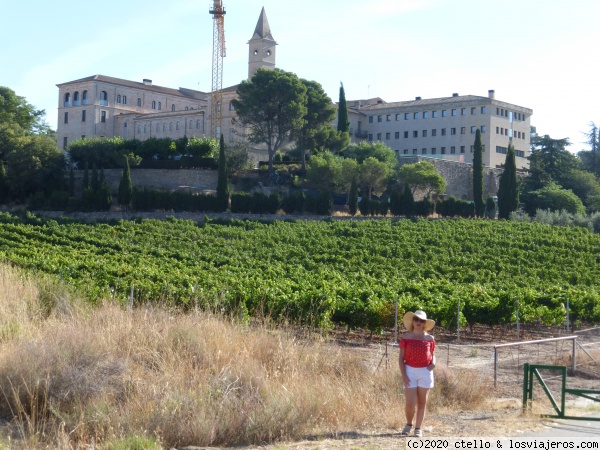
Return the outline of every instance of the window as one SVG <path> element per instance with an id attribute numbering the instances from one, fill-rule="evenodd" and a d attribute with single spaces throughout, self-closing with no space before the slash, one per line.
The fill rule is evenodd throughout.
<path id="1" fill-rule="evenodd" d="M 418 151 L 416 148 L 412 150 L 413 155 L 415 155 L 419 152 Z"/>
<path id="2" fill-rule="evenodd" d="M 164 133 L 166 130 L 166 123 L 163 123 L 162 130 Z"/>
<path id="3" fill-rule="evenodd" d="M 505 154 L 507 154 L 507 149 L 506 147 L 496 146 L 496 153 Z"/>
<path id="4" fill-rule="evenodd" d="M 456 135 L 456 128 L 451 128 L 451 135 Z"/>
<path id="5" fill-rule="evenodd" d="M 117 95 L 116 100 L 117 103 L 120 104 L 122 99 L 121 95 L 119 95 L 121 94 Z"/>
<path id="6" fill-rule="evenodd" d="M 169 124 L 169 131 L 173 131 L 173 124 L 171 121 Z"/>
<path id="7" fill-rule="evenodd" d="M 476 113 L 476 109 L 475 107 L 471 107 L 471 115 L 475 115 Z"/>
<path id="8" fill-rule="evenodd" d="M 418 131 L 414 130 L 416 131 L 413 131 L 413 138 L 417 138 L 418 136 Z"/>
<path id="9" fill-rule="evenodd" d="M 377 140 L 380 141 L 381 141 L 381 135 L 382 137 L 381 133 L 377 133 Z"/>
<path id="10" fill-rule="evenodd" d="M 137 133 L 138 135 L 141 134 L 141 125 L 138 124 L 137 127 Z"/>
<path id="11" fill-rule="evenodd" d="M 395 132 L 395 139 L 399 139 L 400 135 L 400 134 L 399 132 Z"/>
<path id="12" fill-rule="evenodd" d="M 516 157 L 520 157 L 524 158 L 525 156 L 525 155 L 524 151 L 520 150 L 515 150 L 515 155 Z"/>
<path id="13" fill-rule="evenodd" d="M 71 106 L 70 103 L 71 95 L 70 93 L 66 93 L 64 96 L 64 107 L 68 107 Z"/>
<path id="14" fill-rule="evenodd" d="M 428 112 L 423 112 L 422 114 L 424 119 L 427 119 L 428 117 Z"/>
<path id="15" fill-rule="evenodd" d="M 235 111 L 235 108 L 233 103 L 231 101 L 229 104 L 229 111 Z"/>
<path id="16" fill-rule="evenodd" d="M 460 153 L 463 154 L 465 153 L 465 146 L 460 146 Z"/>
<path id="17" fill-rule="evenodd" d="M 461 127 L 461 133 L 462 135 L 466 134 L 466 127 Z"/>
<path id="18" fill-rule="evenodd" d="M 107 92 L 105 91 L 101 91 L 100 94 L 100 105 L 108 106 Z"/>
<path id="19" fill-rule="evenodd" d="M 457 109 L 452 109 L 451 111 L 451 115 L 454 116 L 458 115 L 457 114 Z"/>
<path id="20" fill-rule="evenodd" d="M 189 122 L 189 128 L 192 129 L 193 127 L 193 122 L 191 119 Z"/>
<path id="21" fill-rule="evenodd" d="M 409 120 L 410 116 L 410 115 L 409 113 L 405 113 L 404 116 L 404 120 Z"/>
<path id="22" fill-rule="evenodd" d="M 471 133 L 473 134 L 477 133 L 476 132 L 477 127 L 475 126 L 471 126 Z"/>
<path id="23" fill-rule="evenodd" d="M 416 119 L 420 118 L 419 117 L 419 113 L 417 112 L 416 112 L 413 114 L 413 118 Z"/>
<path id="24" fill-rule="evenodd" d="M 156 123 L 155 131 L 158 133 L 159 131 L 160 133 L 160 124 L 158 123 Z"/>
<path id="25" fill-rule="evenodd" d="M 377 122 L 382 122 L 382 117 L 383 116 L 379 115 L 377 117 Z"/>
<path id="26" fill-rule="evenodd" d="M 138 98 L 137 101 L 137 106 L 140 107 L 142 106 L 142 102 L 141 98 Z"/>
<path id="27" fill-rule="evenodd" d="M 496 110 L 496 115 L 502 115 L 501 112 L 500 108 L 497 107 Z"/>
<path id="28" fill-rule="evenodd" d="M 408 138 L 409 137 L 409 133 L 408 131 L 404 131 L 404 138 Z"/>
<path id="29" fill-rule="evenodd" d="M 487 126 L 483 125 L 481 127 L 481 133 L 486 133 L 487 130 Z"/>
<path id="30" fill-rule="evenodd" d="M 474 145 L 471 145 L 470 148 L 470 153 L 474 153 Z"/>
<path id="31" fill-rule="evenodd" d="M 123 104 L 127 104 L 127 97 L 124 95 L 123 94 L 122 101 Z"/>
<path id="32" fill-rule="evenodd" d="M 422 148 L 422 154 L 425 154 L 423 155 L 427 154 L 427 149 L 426 148 Z"/>
<path id="33" fill-rule="evenodd" d="M 456 148 L 455 146 L 451 146 L 450 151 L 451 154 L 455 154 L 456 152 Z"/>
<path id="34" fill-rule="evenodd" d="M 200 129 L 200 121 L 201 120 L 197 119 L 196 124 L 196 128 L 199 129 Z"/>
<path id="35" fill-rule="evenodd" d="M 446 128 L 442 128 L 441 130 L 441 134 L 442 136 L 446 136 Z"/>
<path id="36" fill-rule="evenodd" d="M 106 111 L 101 111 L 101 122 L 104 123 L 106 122 Z"/>
<path id="37" fill-rule="evenodd" d="M 447 110 L 442 110 L 442 117 L 447 117 Z"/>
<path id="38" fill-rule="evenodd" d="M 82 120 L 80 121 L 85 122 L 86 122 L 86 110 L 83 110 L 82 113 Z"/>
<path id="39" fill-rule="evenodd" d="M 373 141 L 373 134 L 368 134 L 368 139 L 369 141 Z"/>
<path id="40" fill-rule="evenodd" d="M 431 136 L 434 137 L 437 135 L 437 129 L 432 129 Z"/>
<path id="41" fill-rule="evenodd" d="M 403 152 L 403 154 L 408 154 L 409 152 L 409 150 L 408 149 L 404 149 Z"/>
<path id="42" fill-rule="evenodd" d="M 422 137 L 427 137 L 427 130 L 422 130 Z"/>
<path id="43" fill-rule="evenodd" d="M 189 108 L 187 105 L 185 108 L 186 111 L 190 109 Z"/>
<path id="44" fill-rule="evenodd" d="M 160 101 L 158 103 L 158 108 L 156 109 L 161 110 L 162 109 L 162 105 Z"/>
<path id="45" fill-rule="evenodd" d="M 152 101 L 151 104 L 151 109 L 156 109 L 156 101 Z"/>
<path id="46" fill-rule="evenodd" d="M 432 118 L 437 118 L 437 111 L 432 111 Z"/>
<path id="47" fill-rule="evenodd" d="M 441 149 L 440 153 L 442 154 L 446 154 L 446 147 L 441 147 Z"/>
<path id="48" fill-rule="evenodd" d="M 68 124 L 68 112 L 64 112 L 64 123 L 67 124 Z"/>
<path id="49" fill-rule="evenodd" d="M 178 120 L 176 123 L 176 130 L 179 130 L 180 127 L 179 122 Z"/>
<path id="50" fill-rule="evenodd" d="M 369 116 L 369 123 L 373 123 L 373 116 Z"/>
<path id="51" fill-rule="evenodd" d="M 499 128 L 497 125 L 496 130 L 496 134 L 499 134 Z"/>
<path id="52" fill-rule="evenodd" d="M 172 112 L 176 111 L 175 110 L 175 106 L 176 105 L 172 104 L 171 109 Z M 218 103 L 217 106 L 217 111 L 220 111 L 220 103 Z"/>
<path id="53" fill-rule="evenodd" d="M 386 140 L 389 140 L 391 137 L 391 135 L 388 131 L 386 134 Z"/>
<path id="54" fill-rule="evenodd" d="M 466 116 L 467 114 L 467 109 L 465 108 L 461 108 L 461 114 L 462 116 Z"/>
<path id="55" fill-rule="evenodd" d="M 386 116 L 386 121 L 389 122 L 391 121 L 391 115 L 389 114 L 387 115 Z"/>
<path id="56" fill-rule="evenodd" d="M 82 93 L 82 105 L 87 105 L 88 103 L 88 94 L 87 90 L 84 90 Z"/>
<path id="57" fill-rule="evenodd" d="M 438 152 L 437 151 L 436 148 L 432 148 L 431 150 L 431 154 L 434 155 Z"/>
<path id="58" fill-rule="evenodd" d="M 79 100 L 79 93 L 80 92 L 76 91 L 73 96 L 73 106 L 79 106 L 80 101 Z"/>
<path id="59" fill-rule="evenodd" d="M 480 110 L 481 112 L 481 114 L 486 114 L 486 106 L 482 106 Z"/>
<path id="60" fill-rule="evenodd" d="M 81 135 L 81 139 L 85 139 L 86 136 L 85 135 Z"/>
<path id="61" fill-rule="evenodd" d="M 396 113 L 395 116 L 395 120 L 398 121 L 400 120 L 401 116 L 401 114 L 400 113 Z"/>
<path id="62" fill-rule="evenodd" d="M 63 150 L 66 150 L 67 149 L 68 137 L 64 137 L 63 140 Z"/>

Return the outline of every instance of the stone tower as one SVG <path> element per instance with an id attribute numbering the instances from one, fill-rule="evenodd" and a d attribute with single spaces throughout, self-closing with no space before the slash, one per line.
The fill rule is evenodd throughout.
<path id="1" fill-rule="evenodd" d="M 271 69 L 275 68 L 276 42 L 271 33 L 264 7 L 263 7 L 252 38 L 248 41 L 249 49 L 248 79 L 250 79 L 257 70 L 262 67 Z"/>

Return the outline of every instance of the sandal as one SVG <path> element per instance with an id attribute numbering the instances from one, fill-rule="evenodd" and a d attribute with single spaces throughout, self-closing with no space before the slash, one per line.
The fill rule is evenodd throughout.
<path id="1" fill-rule="evenodd" d="M 408 436 L 411 431 L 413 427 L 413 425 L 411 424 L 406 424 L 401 432 L 401 435 L 406 436 Z"/>
<path id="2" fill-rule="evenodd" d="M 421 438 L 422 436 L 422 432 L 420 428 L 415 428 L 414 433 L 414 437 L 416 437 Z"/>

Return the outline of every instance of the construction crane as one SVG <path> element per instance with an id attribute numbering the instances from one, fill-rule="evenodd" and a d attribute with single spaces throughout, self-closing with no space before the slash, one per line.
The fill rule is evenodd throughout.
<path id="1" fill-rule="evenodd" d="M 213 7 L 208 11 L 214 18 L 213 29 L 213 44 L 212 67 L 212 80 L 211 101 L 210 124 L 210 136 L 218 139 L 220 137 L 222 116 L 221 110 L 222 104 L 222 87 L 223 65 L 223 59 L 226 55 L 225 37 L 224 30 L 224 20 L 225 10 L 221 0 L 214 0 Z"/>

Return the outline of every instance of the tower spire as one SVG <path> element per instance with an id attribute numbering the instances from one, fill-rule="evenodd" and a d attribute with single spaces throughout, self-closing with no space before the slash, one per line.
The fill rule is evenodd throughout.
<path id="1" fill-rule="evenodd" d="M 275 68 L 275 52 L 277 43 L 274 39 L 272 35 L 264 7 L 263 6 L 252 37 L 248 42 L 249 48 L 249 57 L 248 78 L 249 80 L 259 68 Z"/>

